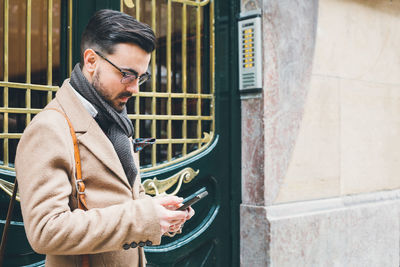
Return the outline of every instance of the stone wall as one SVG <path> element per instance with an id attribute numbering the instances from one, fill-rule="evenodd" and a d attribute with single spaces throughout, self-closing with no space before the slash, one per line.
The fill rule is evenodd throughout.
<path id="1" fill-rule="evenodd" d="M 357 258 L 367 259 L 378 256 L 387 248 L 386 256 L 369 266 L 399 266 L 399 231 L 398 212 L 399 200 L 397 191 L 400 187 L 400 54 L 400 0 L 242 0 L 241 12 L 260 9 L 262 13 L 263 37 L 263 91 L 258 94 L 242 94 L 242 157 L 241 266 L 293 266 L 288 263 L 298 262 L 298 266 L 365 266 L 354 264 Z M 380 241 L 380 236 L 389 237 L 386 248 Z M 361 243 L 371 244 L 375 252 L 365 249 Z M 296 212 L 302 207 L 314 207 L 302 213 Z"/>

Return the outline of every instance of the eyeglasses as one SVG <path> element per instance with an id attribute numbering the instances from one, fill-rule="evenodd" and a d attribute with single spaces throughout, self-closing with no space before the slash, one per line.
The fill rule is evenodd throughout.
<path id="1" fill-rule="evenodd" d="M 151 78 L 151 74 L 147 72 L 140 76 L 139 77 L 137 72 L 133 70 L 130 70 L 131 73 L 129 73 L 123 70 L 114 64 L 110 61 L 98 51 L 93 51 L 102 58 L 109 63 L 114 67 L 122 74 L 122 78 L 120 82 L 123 84 L 127 84 L 132 82 L 137 79 L 138 79 L 138 84 L 140 85 L 142 84 Z"/>

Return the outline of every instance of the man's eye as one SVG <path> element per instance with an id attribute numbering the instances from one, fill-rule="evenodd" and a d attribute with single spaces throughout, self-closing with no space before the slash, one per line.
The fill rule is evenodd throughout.
<path id="1" fill-rule="evenodd" d="M 136 78 L 136 74 L 130 73 L 125 73 L 125 77 L 132 77 Z"/>
<path id="2" fill-rule="evenodd" d="M 132 77 L 136 78 L 138 75 L 136 71 L 132 70 L 124 69 L 120 69 L 120 72 L 123 73 L 123 76 Z"/>

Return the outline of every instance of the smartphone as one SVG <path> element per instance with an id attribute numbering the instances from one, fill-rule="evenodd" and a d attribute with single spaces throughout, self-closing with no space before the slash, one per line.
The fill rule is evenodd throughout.
<path id="1" fill-rule="evenodd" d="M 177 210 L 183 211 L 187 209 L 187 208 L 200 200 L 208 195 L 208 193 L 205 188 L 203 188 L 198 191 L 184 199 L 183 203 L 182 201 L 183 206 L 179 207 Z"/>

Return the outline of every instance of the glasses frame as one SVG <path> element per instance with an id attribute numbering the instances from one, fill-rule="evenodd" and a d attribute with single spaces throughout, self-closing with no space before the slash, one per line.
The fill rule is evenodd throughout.
<path id="1" fill-rule="evenodd" d="M 132 82 L 137 79 L 138 79 L 138 85 L 140 85 L 147 81 L 151 79 L 151 74 L 147 72 L 139 76 L 137 72 L 133 70 L 132 69 L 133 73 L 129 73 L 123 70 L 119 67 L 117 66 L 109 60 L 101 53 L 95 50 L 94 51 L 95 53 L 114 67 L 122 74 L 122 77 L 120 82 L 123 84 L 127 84 Z"/>

